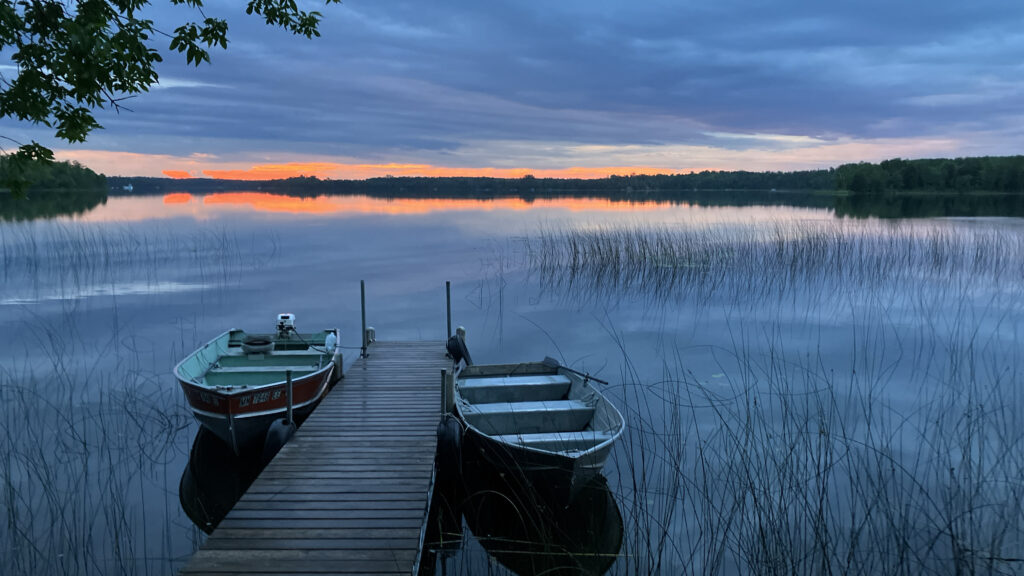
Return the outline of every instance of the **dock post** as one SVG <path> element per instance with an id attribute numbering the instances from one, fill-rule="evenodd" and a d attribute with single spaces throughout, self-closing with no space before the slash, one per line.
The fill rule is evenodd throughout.
<path id="1" fill-rule="evenodd" d="M 290 426 L 294 424 L 293 415 L 293 389 L 292 370 L 286 370 L 287 390 L 287 411 L 286 416 L 287 424 Z"/>
<path id="2" fill-rule="evenodd" d="M 442 414 L 451 414 L 454 410 L 454 392 L 455 376 L 454 372 L 449 373 L 446 369 L 441 369 L 442 395 Z"/>
<path id="3" fill-rule="evenodd" d="M 366 308 L 365 297 L 365 281 L 361 280 L 360 282 L 361 304 L 362 331 L 362 341 L 360 358 L 366 358 L 367 342 Z"/>
<path id="4" fill-rule="evenodd" d="M 446 297 L 447 319 L 447 326 L 446 339 L 452 335 L 452 326 L 451 303 L 451 294 L 450 290 L 451 286 L 451 282 L 446 280 Z"/>

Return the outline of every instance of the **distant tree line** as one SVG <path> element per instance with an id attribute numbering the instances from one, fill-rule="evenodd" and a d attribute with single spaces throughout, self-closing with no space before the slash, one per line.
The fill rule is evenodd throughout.
<path id="1" fill-rule="evenodd" d="M 0 182 L 5 182 L 12 179 L 22 179 L 29 182 L 28 191 L 59 190 L 74 190 L 105 191 L 107 185 L 105 176 L 94 171 L 76 162 L 35 162 L 31 163 L 17 162 L 6 156 L 0 156 Z"/>
<path id="2" fill-rule="evenodd" d="M 265 181 L 221 180 L 216 179 L 108 178 L 116 195 L 125 184 L 132 183 L 135 193 L 164 193 L 177 191 L 199 193 L 252 190 L 307 196 L 326 194 L 359 194 L 377 197 L 413 197 L 486 198 L 517 196 L 527 199 L 540 197 L 591 196 L 638 200 L 663 199 L 694 192 L 774 191 L 801 192 L 847 191 L 857 194 L 915 192 L 983 192 L 1024 193 L 1024 156 L 912 160 L 894 159 L 876 163 L 846 164 L 833 169 L 786 172 L 706 171 L 684 174 L 613 176 L 599 179 L 567 179 L 526 177 L 510 179 L 475 177 L 387 177 L 362 180 L 323 180 L 312 176 Z"/>
<path id="3" fill-rule="evenodd" d="M 859 193 L 884 193 L 922 191 L 933 192 L 993 192 L 1016 193 L 1024 192 L 1024 156 L 990 157 L 954 158 L 953 159 L 887 160 L 877 164 L 868 163 L 846 164 L 835 169 L 836 189 Z"/>
<path id="4" fill-rule="evenodd" d="M 109 178 L 115 193 L 130 181 L 134 193 L 166 193 L 176 191 L 198 193 L 222 191 L 260 191 L 306 195 L 331 194 L 360 194 L 379 197 L 453 197 L 489 198 L 506 196 L 535 197 L 570 196 L 603 196 L 641 200 L 669 192 L 694 191 L 787 191 L 832 190 L 835 184 L 834 170 L 816 170 L 792 172 L 705 171 L 691 174 L 614 176 L 600 179 L 568 179 L 524 177 L 511 179 L 476 177 L 386 177 L 363 180 L 323 180 L 313 177 L 303 177 L 265 181 L 222 180 L 201 178 L 177 180 L 161 178 Z"/>

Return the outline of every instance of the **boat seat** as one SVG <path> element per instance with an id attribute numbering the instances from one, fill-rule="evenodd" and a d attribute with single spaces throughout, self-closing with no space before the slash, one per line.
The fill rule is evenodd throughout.
<path id="1" fill-rule="evenodd" d="M 536 434 L 513 434 L 493 436 L 495 440 L 507 443 L 520 445 L 526 447 L 550 451 L 569 452 L 583 452 L 613 438 L 614 434 L 598 431 L 580 431 L 578 432 L 560 432 Z"/>
<path id="2" fill-rule="evenodd" d="M 223 368 L 253 366 L 280 366 L 287 369 L 300 365 L 314 365 L 325 364 L 331 359 L 323 354 L 315 353 L 291 354 L 251 355 L 229 355 L 221 356 L 217 361 L 217 365 Z"/>
<path id="3" fill-rule="evenodd" d="M 461 404 L 460 408 L 466 421 L 487 435 L 526 434 L 581 431 L 589 424 L 595 412 L 594 408 L 578 400 L 556 400 L 558 401 L 508 402 L 477 404 Z"/>
<path id="4" fill-rule="evenodd" d="M 563 375 L 530 375 L 528 376 L 493 377 L 468 378 L 459 382 L 459 390 L 462 396 L 471 404 L 484 404 L 489 403 L 557 400 L 564 398 L 568 391 L 571 383 L 569 378 Z"/>

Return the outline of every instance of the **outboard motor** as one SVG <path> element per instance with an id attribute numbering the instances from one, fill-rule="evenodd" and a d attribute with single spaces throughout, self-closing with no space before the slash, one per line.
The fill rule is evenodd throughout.
<path id="1" fill-rule="evenodd" d="M 287 337 L 290 332 L 295 332 L 295 315 L 290 313 L 282 313 L 277 316 L 278 323 L 277 324 L 278 337 Z"/>

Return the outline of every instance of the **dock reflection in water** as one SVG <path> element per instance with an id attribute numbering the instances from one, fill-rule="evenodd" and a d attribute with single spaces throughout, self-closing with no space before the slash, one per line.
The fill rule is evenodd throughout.
<path id="1" fill-rule="evenodd" d="M 463 460 L 461 481 L 445 482 L 443 472 L 437 480 L 450 485 L 437 487 L 444 492 L 435 492 L 434 505 L 421 574 L 447 572 L 449 567 L 443 557 L 466 540 L 460 533 L 465 526 L 491 558 L 513 573 L 520 575 L 599 575 L 607 572 L 617 560 L 623 540 L 623 520 L 617 503 L 603 475 L 593 477 L 570 502 L 554 502 L 540 495 L 518 475 L 501 471 L 482 459 Z M 474 558 L 462 558 L 471 564 L 469 573 L 475 573 L 477 568 Z M 437 567 L 437 556 L 441 556 L 440 571 Z"/>
<path id="2" fill-rule="evenodd" d="M 188 462 L 183 472 L 179 486 L 179 499 L 183 510 L 197 527 L 210 534 L 237 502 L 262 470 L 260 454 L 237 456 L 228 445 L 205 428 L 200 427 L 192 446 Z"/>

